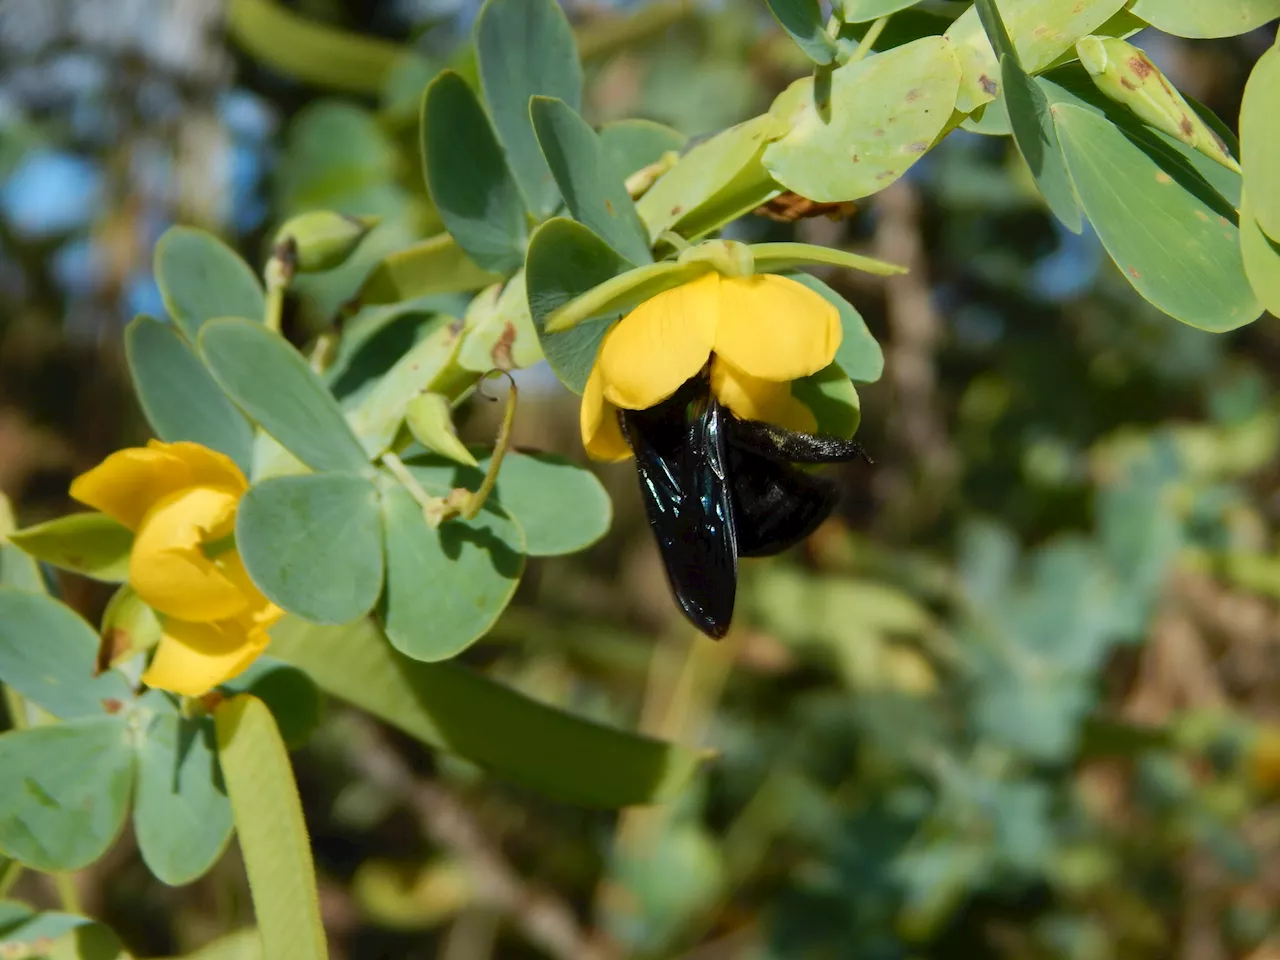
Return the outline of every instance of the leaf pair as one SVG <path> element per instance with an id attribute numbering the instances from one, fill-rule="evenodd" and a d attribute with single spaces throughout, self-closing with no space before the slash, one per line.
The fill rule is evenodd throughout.
<path id="1" fill-rule="evenodd" d="M 0 734 L 0 811 L 0 851 L 44 871 L 79 869 L 100 857 L 120 832 L 132 798 L 134 831 L 144 860 L 156 877 L 169 884 L 186 884 L 205 872 L 222 852 L 231 831 L 231 815 L 215 756 L 212 720 L 182 718 L 172 697 L 156 690 L 137 698 L 123 675 L 113 669 L 94 675 L 99 640 L 92 628 L 62 604 L 43 594 L 0 588 L 0 680 L 59 722 Z M 227 688 L 256 691 L 272 700 L 283 715 L 291 717 L 293 736 L 304 738 L 317 717 L 315 688 L 295 669 L 261 663 Z"/>

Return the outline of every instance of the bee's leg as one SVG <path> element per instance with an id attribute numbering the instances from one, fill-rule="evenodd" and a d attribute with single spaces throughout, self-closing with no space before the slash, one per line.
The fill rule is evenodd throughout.
<path id="1" fill-rule="evenodd" d="M 820 463 L 843 462 L 860 459 L 872 462 L 858 442 L 827 436 L 818 436 L 794 432 L 762 421 L 739 420 L 732 417 L 728 435 L 730 443 L 761 456 L 775 460 L 796 463 Z"/>

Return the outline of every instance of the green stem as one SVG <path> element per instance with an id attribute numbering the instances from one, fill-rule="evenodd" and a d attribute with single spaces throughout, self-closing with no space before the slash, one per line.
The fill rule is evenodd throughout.
<path id="1" fill-rule="evenodd" d="M 5 899 L 20 877 L 24 869 L 23 865 L 15 860 L 9 860 L 0 871 L 0 900 Z"/>
<path id="2" fill-rule="evenodd" d="M 884 16 L 874 21 L 851 56 L 846 62 L 846 65 L 857 63 L 867 55 L 887 24 L 890 17 Z"/>
<path id="3" fill-rule="evenodd" d="M 502 462 L 510 445 L 510 436 L 513 424 L 518 396 L 518 389 L 514 380 L 508 372 L 504 371 L 510 382 L 507 404 L 487 471 L 480 487 L 472 494 L 462 512 L 462 518 L 470 520 L 477 516 L 495 485 Z"/>
<path id="4" fill-rule="evenodd" d="M 83 915 L 83 910 L 73 874 L 68 872 L 59 871 L 52 874 L 53 880 L 58 892 L 61 905 L 65 912 L 78 915 Z"/>
<path id="5" fill-rule="evenodd" d="M 429 513 L 438 506 L 437 502 L 438 498 L 431 497 L 421 486 L 413 476 L 396 453 L 388 451 L 381 456 L 381 461 L 422 508 Z"/>
<path id="6" fill-rule="evenodd" d="M 682 252 L 691 248 L 692 246 L 688 240 L 679 234 L 671 230 L 665 230 L 658 236 L 657 241 L 666 242 L 678 252 Z"/>
<path id="7" fill-rule="evenodd" d="M 284 296 L 285 288 L 281 285 L 268 283 L 266 293 L 266 300 L 265 323 L 268 329 L 277 332 L 281 331 Z"/>

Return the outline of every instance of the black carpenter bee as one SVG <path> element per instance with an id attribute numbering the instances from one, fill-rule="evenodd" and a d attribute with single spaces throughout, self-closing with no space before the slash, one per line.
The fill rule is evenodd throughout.
<path id="1" fill-rule="evenodd" d="M 728 632 L 735 603 L 738 558 L 776 554 L 806 538 L 832 512 L 839 495 L 834 482 L 804 471 L 794 464 L 843 462 L 866 457 L 860 445 L 852 441 L 793 432 L 767 423 L 739 419 L 715 398 L 705 371 L 684 383 L 670 398 L 646 410 L 619 412 L 623 434 L 634 452 L 647 517 L 657 539 L 671 587 L 686 617 L 706 635 L 718 639 Z"/>

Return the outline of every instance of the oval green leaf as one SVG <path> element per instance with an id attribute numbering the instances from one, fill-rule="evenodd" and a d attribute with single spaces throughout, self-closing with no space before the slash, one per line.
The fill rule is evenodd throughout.
<path id="1" fill-rule="evenodd" d="M 527 237 L 527 216 L 521 195 L 489 120 L 474 92 L 456 72 L 444 71 L 429 85 L 423 102 L 422 129 L 426 182 L 441 218 L 459 246 L 480 268 L 498 273 L 509 273 L 522 263 Z"/>
<path id="2" fill-rule="evenodd" d="M 792 382 L 791 388 L 793 396 L 810 409 L 817 421 L 816 432 L 821 435 L 832 436 L 848 439 L 853 437 L 860 423 L 860 402 L 856 391 L 847 373 L 835 362 L 817 373 Z"/>
<path id="3" fill-rule="evenodd" d="M 147 420 L 159 438 L 169 442 L 192 441 L 227 454 L 248 474 L 252 465 L 253 428 L 222 391 L 205 366 L 173 326 L 141 314 L 129 324 L 125 332 L 126 357 L 136 393 Z"/>
<path id="4" fill-rule="evenodd" d="M 414 661 L 394 651 L 380 630 L 368 620 L 336 628 L 318 627 L 287 617 L 272 630 L 273 654 L 304 669 L 324 690 L 363 709 L 429 745 L 466 758 L 506 778 L 559 800 L 591 807 L 611 808 L 666 801 L 682 792 L 699 761 L 698 753 L 689 748 L 608 727 L 541 703 L 455 663 L 428 664 Z"/>
<path id="5" fill-rule="evenodd" d="M 334 397 L 303 357 L 279 335 L 260 324 L 237 318 L 224 318 L 206 323 L 199 340 L 200 352 L 222 388 L 242 410 L 299 460 L 316 470 L 367 470 L 367 457 L 343 416 Z"/>
<path id="6" fill-rule="evenodd" d="M 65 719 L 95 715 L 118 710 L 122 704 L 133 701 L 133 694 L 125 678 L 118 672 L 110 671 L 94 676 L 99 640 L 93 628 L 67 607 L 47 595 L 7 587 L 0 589 L 0 680 L 53 716 Z"/>
<path id="7" fill-rule="evenodd" d="M 8 539 L 32 557 L 81 575 L 108 582 L 122 582 L 128 578 L 129 558 L 133 542 L 133 532 L 105 514 L 97 512 L 83 512 L 70 514 L 30 527 L 10 533 Z"/>
<path id="8" fill-rule="evenodd" d="M 1273 239 L 1280 241 L 1280 112 L 1280 47 L 1273 46 L 1257 60 L 1246 85 L 1240 113 L 1241 167 L 1255 219 L 1265 233 Z"/>
<path id="9" fill-rule="evenodd" d="M 133 824 L 142 858 L 153 875 L 171 887 L 191 883 L 209 870 L 225 848 L 232 830 L 232 816 L 217 762 L 213 719 L 206 716 L 196 719 L 182 717 L 166 695 L 154 690 L 145 697 L 156 709 L 138 743 L 137 785 L 133 813 Z"/>
<path id="10" fill-rule="evenodd" d="M 768 142 L 786 130 L 786 126 L 773 116 L 764 114 L 725 130 L 691 149 L 639 199 L 637 210 L 648 229 L 651 240 L 676 225 L 696 220 L 699 231 L 714 229 L 705 225 L 716 220 L 707 211 L 738 209 L 759 195 L 759 203 L 775 188 L 760 164 L 761 152 Z M 697 235 L 686 229 L 681 229 L 688 236 Z"/>
<path id="11" fill-rule="evenodd" d="M 218 752 L 249 881 L 264 956 L 284 960 L 326 960 L 329 956 L 320 915 L 314 863 L 300 800 L 287 752 L 268 707 L 252 696 L 242 694 L 220 704 L 215 713 Z"/>
<path id="12" fill-rule="evenodd" d="M 613 316 L 603 316 L 590 322 L 581 322 L 562 333 L 547 333 L 548 320 L 573 301 L 612 279 L 628 265 L 613 249 L 585 226 L 566 218 L 554 218 L 539 226 L 531 239 L 526 260 L 526 291 L 533 323 L 549 366 L 562 383 L 575 393 L 582 394 L 601 341 Z M 639 269 L 655 271 L 660 264 Z M 591 314 L 586 314 L 579 319 L 586 321 Z"/>
<path id="13" fill-rule="evenodd" d="M 127 716 L 121 715 L 84 717 L 60 723 L 13 731 L 0 736 L 0 834 L 0 852 L 32 868 L 48 872 L 83 868 L 103 855 L 123 827 L 134 776 L 134 753 Z"/>
<path id="14" fill-rule="evenodd" d="M 487 505 L 473 521 L 450 520 L 433 529 L 427 523 L 421 506 L 393 480 L 384 486 L 382 499 L 386 564 L 386 588 L 381 608 L 387 636 L 396 648 L 413 659 L 432 662 L 451 658 L 483 636 L 511 600 L 524 567 L 523 538 L 518 527 L 496 508 Z M 448 490 L 439 489 L 428 492 L 444 495 Z"/>
<path id="15" fill-rule="evenodd" d="M 842 339 L 834 360 L 849 378 L 855 381 L 867 383 L 878 381 L 883 373 L 884 361 L 882 349 L 870 332 L 859 312 L 843 297 L 824 282 L 808 274 L 789 274 L 790 278 L 808 287 L 821 295 L 839 310 L 842 327 Z"/>
<path id="16" fill-rule="evenodd" d="M 836 48 L 834 41 L 825 31 L 825 21 L 818 0 L 765 0 L 775 19 L 812 61 L 820 66 L 830 64 L 835 56 Z"/>
<path id="17" fill-rule="evenodd" d="M 627 119 L 604 124 L 599 131 L 599 137 L 606 161 L 611 165 L 615 177 L 623 181 L 639 170 L 662 159 L 669 152 L 680 152 L 688 139 L 676 129 L 655 122 L 641 119 Z"/>
<path id="18" fill-rule="evenodd" d="M 843 0 L 842 13 L 843 18 L 846 23 L 854 23 L 871 21 L 913 6 L 919 0 Z"/>
<path id="19" fill-rule="evenodd" d="M 905 173 L 928 149 L 950 120 L 960 79 L 960 68 L 948 42 L 941 37 L 926 37 L 831 72 L 829 117 L 824 117 L 810 96 L 800 97 L 798 107 L 789 115 L 790 132 L 764 149 L 763 164 L 781 185 L 810 199 L 825 202 L 853 200 L 874 194 Z"/>
<path id="20" fill-rule="evenodd" d="M 167 310 L 172 318 L 188 339 L 193 342 L 204 322 L 215 317 L 243 317 L 261 321 L 265 313 L 265 296 L 258 278 L 250 267 L 228 246 L 206 231 L 176 225 L 159 238 L 154 253 L 154 274 Z"/>
<path id="21" fill-rule="evenodd" d="M 1280 16 L 1280 0 L 1170 0 L 1135 0 L 1131 8 L 1132 13 L 1165 33 L 1188 38 L 1217 38 L 1234 36 L 1249 32 Z"/>
<path id="22" fill-rule="evenodd" d="M 227 14 L 228 28 L 232 36 L 246 52 L 284 74 L 321 87 L 350 93 L 377 94 L 381 92 L 392 69 L 408 48 L 383 40 L 343 31 L 301 16 L 273 0 L 231 0 Z"/>
<path id="23" fill-rule="evenodd" d="M 561 100 L 547 97 L 534 97 L 530 104 L 530 111 L 539 144 L 569 211 L 575 219 L 588 227 L 631 263 L 638 265 L 652 262 L 647 233 L 622 182 L 605 156 L 599 137 L 574 109 Z"/>
<path id="24" fill-rule="evenodd" d="M 553 454 L 510 451 L 504 456 L 492 497 L 524 532 L 524 552 L 531 556 L 551 556 L 572 553 L 590 546 L 607 532 L 612 518 L 612 503 L 604 487 L 591 471 Z M 492 458 L 480 447 L 472 447 L 469 452 L 478 457 L 478 467 L 465 467 L 430 455 L 415 457 L 407 463 L 415 476 L 425 485 L 436 489 L 460 487 L 475 490 L 479 485 Z"/>
<path id="25" fill-rule="evenodd" d="M 1004 101 L 1015 143 L 1030 171 L 1037 188 L 1056 217 L 1072 232 L 1080 233 L 1083 227 L 1079 200 L 1068 172 L 1046 95 L 1039 81 L 1028 76 L 1014 59 L 1004 55 L 1001 59 L 1001 75 L 1004 85 Z"/>
<path id="26" fill-rule="evenodd" d="M 1242 199 L 1240 210 L 1240 231 L 1242 259 L 1246 273 L 1254 291 L 1265 308 L 1273 315 L 1280 316 L 1280 243 L 1269 238 L 1262 230 L 1254 217 L 1246 194 Z"/>
<path id="27" fill-rule="evenodd" d="M 539 220 L 550 215 L 560 200 L 555 182 L 538 144 L 530 117 L 529 100 L 535 96 L 557 97 L 575 110 L 581 108 L 583 77 L 573 32 L 559 4 L 552 0 L 486 0 L 477 18 L 475 32 L 476 52 L 484 96 L 513 173 L 529 208 Z"/>
<path id="28" fill-rule="evenodd" d="M 1082 205 L 1109 254 L 1138 292 L 1163 311 L 1189 325 L 1216 332 L 1234 329 L 1256 319 L 1261 309 L 1244 275 L 1237 227 L 1176 181 L 1105 118 L 1071 103 L 1055 103 L 1051 108 L 1068 167 Z"/>
<path id="29" fill-rule="evenodd" d="M 358 618 L 372 609 L 382 588 L 383 570 L 378 491 L 369 478 L 347 474 L 328 473 L 277 477 L 256 484 L 242 497 L 236 519 L 236 544 L 249 576 L 268 598 L 286 610 L 318 623 L 342 623 Z"/>
<path id="30" fill-rule="evenodd" d="M 502 275 L 479 267 L 463 251 L 451 235 L 442 233 L 399 250 L 383 259 L 369 274 L 355 299 L 363 305 L 392 304 L 426 295 L 477 290 L 503 279 Z"/>

